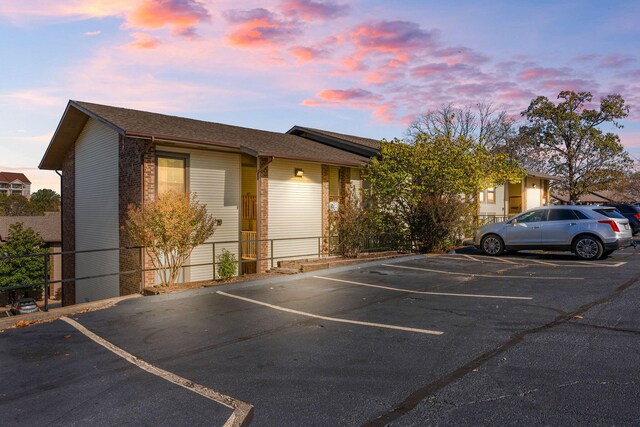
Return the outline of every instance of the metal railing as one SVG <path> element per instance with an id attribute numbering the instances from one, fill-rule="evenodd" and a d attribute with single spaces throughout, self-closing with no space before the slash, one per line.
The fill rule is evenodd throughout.
<path id="1" fill-rule="evenodd" d="M 484 226 L 484 225 L 496 223 L 506 221 L 509 217 L 510 216 L 502 215 L 478 215 L 477 218 L 477 222 L 478 226 Z"/>
<path id="2" fill-rule="evenodd" d="M 254 259 L 244 259 L 240 256 L 236 261 L 238 275 L 242 274 L 242 266 L 246 263 L 259 263 L 266 260 L 272 270 L 277 261 L 285 259 L 302 259 L 306 257 L 315 257 L 319 258 L 340 255 L 342 252 L 340 248 L 344 243 L 339 241 L 339 236 L 315 236 L 308 237 L 269 239 L 257 239 L 230 241 L 210 242 L 199 246 L 199 248 L 211 244 L 212 256 L 212 262 L 183 265 L 182 269 L 208 266 L 212 266 L 212 280 L 218 280 L 217 267 L 220 263 L 218 256 L 222 247 L 226 248 L 233 244 L 240 252 L 243 247 L 252 246 L 258 249 L 265 243 L 268 249 L 266 255 L 257 250 L 258 256 Z M 113 252 L 118 251 L 119 256 L 122 251 L 136 251 L 137 261 L 142 267 L 144 262 L 143 253 L 144 247 L 139 246 L 107 248 L 100 249 L 38 253 L 19 255 L 8 255 L 0 256 L 0 264 L 5 260 L 42 257 L 44 266 L 43 278 L 41 282 L 0 287 L 0 293 L 15 291 L 25 289 L 35 290 L 44 288 L 44 311 L 48 311 L 49 305 L 49 286 L 56 284 L 118 276 L 139 274 L 166 269 L 169 267 L 147 268 L 140 268 L 115 272 L 80 277 L 64 278 L 57 280 L 51 280 L 49 272 L 51 257 L 58 256 L 62 259 L 64 256 L 95 253 Z M 383 236 L 372 236 L 365 239 L 362 243 L 362 252 L 378 252 L 384 250 L 393 250 L 397 248 L 396 242 Z M 313 242 L 314 251 L 304 253 L 298 252 L 292 253 L 290 247 L 288 252 L 281 248 L 283 254 L 276 256 L 277 243 L 303 241 L 306 240 Z M 140 281 L 140 293 L 144 282 L 141 276 Z M 307 247 L 311 247 L 310 243 Z"/>

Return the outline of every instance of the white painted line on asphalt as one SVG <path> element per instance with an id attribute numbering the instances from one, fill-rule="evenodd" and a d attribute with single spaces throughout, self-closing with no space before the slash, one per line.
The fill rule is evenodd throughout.
<path id="1" fill-rule="evenodd" d="M 515 263 L 517 262 L 509 261 L 505 261 L 504 259 L 484 256 L 481 257 L 477 256 L 476 257 L 466 254 L 462 254 L 460 255 L 475 262 L 488 263 L 494 263 L 501 264 L 508 263 L 514 265 L 526 265 L 528 264 Z M 455 255 L 450 255 L 448 256 L 455 257 L 460 257 Z M 478 259 L 481 258 L 483 259 Z"/>
<path id="2" fill-rule="evenodd" d="M 482 298 L 501 299 L 524 300 L 532 300 L 532 297 L 524 297 L 506 296 L 496 295 L 474 294 L 450 293 L 439 292 L 423 291 L 410 290 L 385 286 L 381 285 L 370 284 L 327 277 L 321 276 L 313 276 L 314 278 L 345 283 L 353 284 L 361 286 L 371 287 L 406 293 L 421 294 L 428 295 L 461 297 Z"/>
<path id="3" fill-rule="evenodd" d="M 560 265 L 548 262 L 537 260 L 536 260 L 530 259 L 532 260 L 527 260 L 534 263 L 535 263 L 557 267 L 560 266 Z"/>
<path id="4" fill-rule="evenodd" d="M 525 279 L 548 280 L 585 280 L 581 277 L 559 277 L 537 276 L 511 275 L 501 275 L 479 274 L 472 273 L 452 272 L 448 271 L 431 269 L 414 267 L 397 265 L 398 264 L 382 264 L 382 266 L 388 267 L 414 270 L 438 273 L 440 274 L 455 275 L 471 277 L 499 278 L 504 279 Z"/>
<path id="5" fill-rule="evenodd" d="M 445 332 L 432 330 L 406 327 L 386 324 L 374 323 L 352 320 L 331 317 L 319 315 L 287 308 L 240 296 L 231 294 L 222 291 L 218 291 L 215 293 L 225 296 L 241 300 L 255 304 L 260 305 L 277 310 L 290 313 L 329 321 L 343 323 L 374 327 L 397 330 L 434 335 L 441 335 Z"/>
<path id="6" fill-rule="evenodd" d="M 617 268 L 627 263 L 625 262 L 610 263 L 594 261 L 568 260 L 553 260 L 553 263 L 549 262 L 526 258 L 515 258 L 491 257 L 483 255 L 453 254 L 439 255 L 440 258 L 465 258 L 476 262 L 493 263 L 506 263 L 514 265 L 530 266 L 534 263 L 560 267 L 574 267 Z"/>
<path id="7" fill-rule="evenodd" d="M 202 396 L 217 403 L 221 404 L 234 410 L 230 418 L 225 422 L 224 427 L 238 427 L 246 425 L 250 419 L 250 415 L 254 406 L 218 392 L 152 365 L 142 360 L 120 348 L 92 332 L 77 322 L 67 317 L 61 317 L 60 320 L 64 321 L 98 344 L 141 369 Z"/>

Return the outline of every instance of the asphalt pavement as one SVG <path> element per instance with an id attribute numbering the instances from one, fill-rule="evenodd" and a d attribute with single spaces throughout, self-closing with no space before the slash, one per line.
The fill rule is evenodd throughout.
<path id="1" fill-rule="evenodd" d="M 640 418 L 640 249 L 629 248 L 599 262 L 583 262 L 568 254 L 519 253 L 491 259 L 473 252 L 389 260 L 357 267 L 252 283 L 126 300 L 108 309 L 74 315 L 73 319 L 103 339 L 154 366 L 254 406 L 251 425 L 497 425 L 514 424 L 545 425 L 585 424 L 594 425 L 637 425 Z M 2 332 L 0 358 L 3 384 L 13 384 L 0 393 L 0 410 L 8 424 L 80 424 L 109 425 L 125 423 L 164 425 L 223 425 L 232 410 L 138 368 L 61 321 Z"/>

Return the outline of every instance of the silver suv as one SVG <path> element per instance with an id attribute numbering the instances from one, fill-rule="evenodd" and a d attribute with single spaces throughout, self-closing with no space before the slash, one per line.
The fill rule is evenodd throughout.
<path id="1" fill-rule="evenodd" d="M 488 255 L 499 255 L 505 252 L 529 249 L 561 251 L 571 251 L 581 259 L 594 260 L 607 256 L 615 250 L 632 245 L 632 232 L 628 220 L 611 207 L 595 206 L 554 206 L 531 209 L 505 222 L 486 225 L 478 229 L 474 237 L 474 246 Z"/>

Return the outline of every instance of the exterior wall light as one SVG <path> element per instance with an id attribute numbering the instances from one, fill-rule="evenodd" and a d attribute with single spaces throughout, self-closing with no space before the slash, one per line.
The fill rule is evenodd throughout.
<path id="1" fill-rule="evenodd" d="M 305 174 L 304 173 L 303 169 L 297 168 L 295 168 L 294 171 L 294 175 L 297 177 L 301 177 Z"/>

